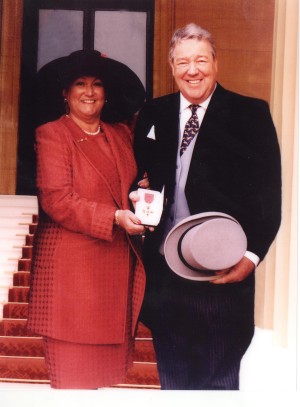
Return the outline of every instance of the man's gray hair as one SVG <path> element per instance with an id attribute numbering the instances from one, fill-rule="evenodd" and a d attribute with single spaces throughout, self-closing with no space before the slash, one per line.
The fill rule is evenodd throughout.
<path id="1" fill-rule="evenodd" d="M 169 61 L 173 61 L 175 47 L 180 41 L 190 39 L 196 39 L 200 41 L 207 41 L 211 46 L 212 53 L 214 60 L 216 57 L 216 48 L 214 40 L 210 32 L 194 23 L 190 23 L 185 26 L 176 30 L 173 35 L 170 42 L 169 53 Z"/>

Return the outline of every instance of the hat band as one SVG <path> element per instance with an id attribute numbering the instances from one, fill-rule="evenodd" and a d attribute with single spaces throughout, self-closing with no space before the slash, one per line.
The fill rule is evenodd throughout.
<path id="1" fill-rule="evenodd" d="M 215 272 L 213 271 L 205 270 L 194 267 L 189 264 L 184 257 L 182 253 L 181 246 L 182 241 L 187 233 L 197 225 L 194 225 L 189 228 L 183 233 L 178 241 L 178 246 L 177 248 L 179 257 L 183 264 L 187 267 L 194 271 L 208 274 L 209 275 L 215 275 Z"/>

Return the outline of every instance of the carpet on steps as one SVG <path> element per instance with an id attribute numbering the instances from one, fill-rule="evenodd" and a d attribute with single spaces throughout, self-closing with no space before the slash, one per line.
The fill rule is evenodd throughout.
<path id="1" fill-rule="evenodd" d="M 44 349 L 43 342 L 41 337 L 24 337 L 4 336 L 0 336 L 0 356 L 9 356 L 32 357 L 44 357 Z"/>
<path id="2" fill-rule="evenodd" d="M 44 350 L 43 341 L 41 337 L 37 336 L 29 336 L 25 337 L 15 336 L 0 336 L 0 356 L 18 356 L 39 357 L 44 357 Z M 155 354 L 153 347 L 152 341 L 147 339 L 135 339 L 134 354 L 133 360 L 138 362 L 151 363 L 156 363 L 156 359 Z"/>
<path id="3" fill-rule="evenodd" d="M 29 287 L 18 286 L 14 286 L 16 287 L 9 288 L 8 295 L 8 301 L 12 303 L 17 302 L 24 303 L 28 303 L 29 297 Z"/>
<path id="4" fill-rule="evenodd" d="M 30 272 L 28 271 L 18 271 L 13 274 L 13 286 L 16 286 L 29 287 L 30 283 Z"/>

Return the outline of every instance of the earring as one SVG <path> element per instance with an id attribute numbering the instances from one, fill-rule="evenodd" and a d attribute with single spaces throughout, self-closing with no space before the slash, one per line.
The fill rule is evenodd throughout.
<path id="1" fill-rule="evenodd" d="M 65 107 L 65 111 L 67 115 L 70 113 L 70 107 L 69 109 L 68 99 L 66 98 L 64 98 Z"/>

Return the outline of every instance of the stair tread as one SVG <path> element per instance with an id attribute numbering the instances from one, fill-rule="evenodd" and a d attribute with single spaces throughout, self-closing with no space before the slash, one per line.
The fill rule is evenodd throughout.
<path id="1" fill-rule="evenodd" d="M 26 379 L 10 378 L 0 377 L 0 384 L 1 382 L 10 383 L 14 383 L 33 384 L 50 384 L 50 380 L 48 379 L 43 380 L 41 379 Z"/>
<path id="2" fill-rule="evenodd" d="M 27 333 L 27 319 L 21 318 L 3 318 L 0 322 L 0 335 L 9 336 L 23 337 L 26 336 L 40 336 L 38 335 L 32 335 L 32 333 Z"/>
<path id="3" fill-rule="evenodd" d="M 48 371 L 43 357 L 20 357 L 0 356 L 0 377 L 7 378 L 33 379 L 48 379 Z"/>

